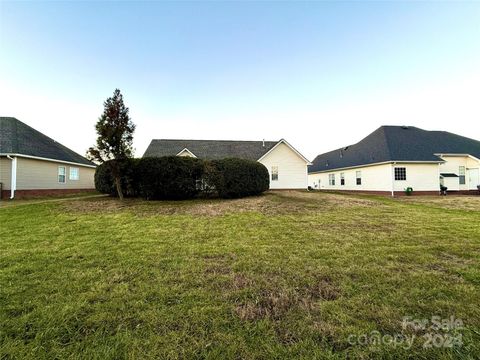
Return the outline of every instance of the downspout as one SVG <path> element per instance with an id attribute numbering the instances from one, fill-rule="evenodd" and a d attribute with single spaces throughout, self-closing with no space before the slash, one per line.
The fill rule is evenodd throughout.
<path id="1" fill-rule="evenodd" d="M 394 197 L 394 183 L 395 185 L 394 180 L 394 166 L 396 163 L 397 162 L 393 162 L 391 165 L 391 196 Z"/>
<path id="2" fill-rule="evenodd" d="M 10 199 L 13 199 L 15 194 L 16 186 L 17 180 L 16 182 L 17 168 L 17 157 L 13 157 L 13 158 L 9 155 L 6 157 L 12 161 L 11 168 L 11 192 Z"/>

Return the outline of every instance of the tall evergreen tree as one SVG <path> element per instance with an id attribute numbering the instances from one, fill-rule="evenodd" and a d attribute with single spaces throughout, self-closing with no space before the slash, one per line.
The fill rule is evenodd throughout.
<path id="1" fill-rule="evenodd" d="M 129 109 L 125 106 L 122 95 L 119 89 L 116 89 L 112 97 L 108 98 L 104 103 L 104 111 L 96 124 L 97 137 L 96 146 L 89 148 L 87 155 L 90 159 L 99 163 L 107 162 L 115 181 L 116 190 L 120 199 L 123 200 L 123 193 L 121 183 L 121 169 L 120 162 L 133 156 L 133 149 L 132 145 L 135 126 L 129 116 Z"/>

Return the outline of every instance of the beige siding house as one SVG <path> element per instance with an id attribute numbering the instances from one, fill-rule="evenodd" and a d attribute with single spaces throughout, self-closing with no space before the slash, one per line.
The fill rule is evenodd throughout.
<path id="1" fill-rule="evenodd" d="M 235 141 L 213 140 L 189 140 L 153 139 L 143 157 L 178 156 L 185 156 L 196 157 L 204 159 L 219 159 L 233 157 L 247 159 L 257 161 L 263 164 L 269 172 L 270 180 L 270 189 L 306 189 L 308 185 L 308 176 L 307 167 L 310 163 L 306 158 L 284 139 L 277 141 Z"/>
<path id="2" fill-rule="evenodd" d="M 480 142 L 448 132 L 423 130 L 415 127 L 399 126 L 383 126 L 356 144 L 348 146 L 317 156 L 309 168 L 308 182 L 311 188 L 321 190 L 349 191 L 396 195 L 404 195 L 407 188 L 413 188 L 413 194 L 439 194 L 441 185 L 447 187 L 449 192 L 477 194 L 480 183 Z"/>
<path id="3" fill-rule="evenodd" d="M 95 165 L 83 157 L 18 120 L 10 117 L 0 117 L 0 182 L 2 187 L 1 198 L 6 199 L 47 195 L 71 193 L 94 189 L 94 181 Z"/>

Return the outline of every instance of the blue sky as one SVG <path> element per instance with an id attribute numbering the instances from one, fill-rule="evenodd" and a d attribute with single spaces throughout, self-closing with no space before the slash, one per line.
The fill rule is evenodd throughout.
<path id="1" fill-rule="evenodd" d="M 447 130 L 480 139 L 480 3 L 360 2 L 0 2 L 0 114 L 15 116 L 82 154 L 95 140 L 93 125 L 102 111 L 102 103 L 117 87 L 122 90 L 137 128 L 135 143 L 138 155 L 142 155 L 151 138 L 270 139 L 286 138 L 309 158 L 325 151 L 355 142 L 383 124 L 407 124 L 435 130 Z"/>

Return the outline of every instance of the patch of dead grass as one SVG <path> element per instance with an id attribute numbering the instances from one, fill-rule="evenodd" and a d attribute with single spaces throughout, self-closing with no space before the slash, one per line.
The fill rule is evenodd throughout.
<path id="1" fill-rule="evenodd" d="M 271 287 L 262 289 L 257 295 L 236 305 L 235 309 L 235 313 L 241 320 L 248 321 L 255 321 L 266 318 L 274 320 L 280 320 L 290 311 L 294 309 L 301 309 L 305 311 L 310 311 L 314 306 L 317 301 L 332 301 L 337 299 L 340 295 L 340 288 L 334 283 L 330 277 L 325 276 L 319 278 L 310 285 L 299 287 L 289 287 L 287 288 L 271 285 Z M 241 278 L 240 284 L 245 284 L 245 280 Z"/>
<path id="2" fill-rule="evenodd" d="M 398 201 L 408 203 L 425 205 L 452 210 L 480 211 L 480 196 L 470 195 L 448 195 L 446 196 L 421 196 L 401 197 L 395 200 Z"/>
<path id="3" fill-rule="evenodd" d="M 292 191 L 272 191 L 260 196 L 237 199 L 199 199 L 188 201 L 146 201 L 139 199 L 126 199 L 122 202 L 117 199 L 109 197 L 73 200 L 62 204 L 66 211 L 84 214 L 101 212 L 106 213 L 132 212 L 138 216 L 167 215 L 183 215 L 208 216 L 212 217 L 245 212 L 256 212 L 266 215 L 277 215 L 307 212 L 312 211 L 327 211 L 335 207 L 359 207 L 370 206 L 374 204 L 372 200 L 343 195 L 290 190 Z"/>

